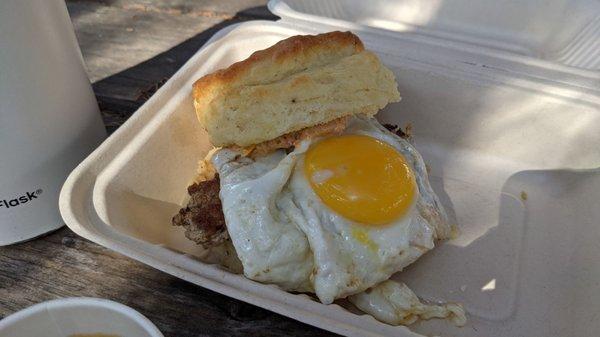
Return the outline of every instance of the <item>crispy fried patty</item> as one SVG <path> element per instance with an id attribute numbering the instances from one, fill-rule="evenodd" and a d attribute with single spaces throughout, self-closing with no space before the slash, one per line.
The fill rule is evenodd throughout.
<path id="1" fill-rule="evenodd" d="M 174 226 L 183 226 L 185 229 L 185 234 L 187 238 L 206 248 L 217 245 L 228 239 L 228 235 L 225 224 L 225 221 L 219 196 L 220 186 L 220 181 L 217 174 L 213 179 L 193 184 L 187 188 L 190 199 L 186 207 L 183 208 L 173 217 L 172 222 Z"/>

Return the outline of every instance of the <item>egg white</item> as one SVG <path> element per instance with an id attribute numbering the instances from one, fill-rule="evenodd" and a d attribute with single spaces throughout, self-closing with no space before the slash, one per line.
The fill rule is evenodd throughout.
<path id="1" fill-rule="evenodd" d="M 260 282 L 277 284 L 286 290 L 305 291 L 312 291 L 313 287 L 309 280 L 313 265 L 313 257 L 306 236 L 298 228 L 288 201 L 291 195 L 286 185 L 296 161 L 296 155 L 286 155 L 284 151 L 277 151 L 256 161 L 240 156 L 237 152 L 229 150 L 221 150 L 214 155 L 212 161 L 220 176 L 220 196 L 228 232 L 243 267 L 244 276 Z"/>
<path id="2" fill-rule="evenodd" d="M 221 179 L 221 198 L 228 231 L 243 266 L 245 276 L 261 282 L 277 284 L 287 290 L 314 291 L 321 302 L 330 303 L 336 299 L 361 292 L 387 279 L 394 273 L 401 270 L 434 246 L 433 239 L 447 237 L 450 232 L 446 215 L 437 198 L 429 185 L 425 166 L 420 156 L 411 144 L 388 131 L 373 119 L 353 118 L 344 133 L 367 135 L 386 142 L 402 154 L 415 174 L 418 191 L 412 208 L 402 217 L 384 226 L 368 226 L 356 223 L 343 217 L 327 207 L 314 192 L 304 174 L 303 166 L 304 154 L 311 144 L 310 140 L 305 141 L 287 156 L 283 150 L 252 161 L 231 150 L 220 150 L 212 159 Z"/>
<path id="3" fill-rule="evenodd" d="M 457 326 L 464 326 L 467 320 L 463 307 L 459 304 L 455 303 L 439 304 L 428 304 L 422 303 L 414 293 L 403 283 L 388 280 L 379 284 L 368 291 L 353 295 L 348 298 L 351 303 L 364 312 L 369 314 L 381 321 L 393 325 L 408 325 L 413 323 L 420 319 L 443 318 L 448 319 Z"/>

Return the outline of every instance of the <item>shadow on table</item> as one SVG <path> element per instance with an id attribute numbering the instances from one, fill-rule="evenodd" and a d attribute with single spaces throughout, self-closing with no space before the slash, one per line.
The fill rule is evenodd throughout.
<path id="1" fill-rule="evenodd" d="M 165 274 L 164 277 L 158 276 L 161 287 L 166 287 L 165 291 L 159 291 L 155 296 L 149 293 L 147 288 L 128 287 L 129 294 L 121 296 L 120 300 L 138 310 L 155 323 L 166 337 L 175 336 L 271 336 L 336 336 L 335 334 L 309 326 L 301 327 L 301 323 L 295 321 L 270 312 L 266 310 L 228 297 Z M 156 288 L 159 282 L 147 280 L 154 283 Z M 170 290 L 173 295 L 167 295 Z"/>

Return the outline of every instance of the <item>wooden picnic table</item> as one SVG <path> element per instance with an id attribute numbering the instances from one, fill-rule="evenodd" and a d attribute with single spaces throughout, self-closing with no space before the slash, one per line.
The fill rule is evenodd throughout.
<path id="1" fill-rule="evenodd" d="M 28 242 L 0 248 L 0 319 L 36 303 L 57 298 L 85 296 L 107 298 L 133 307 L 154 322 L 166 337 L 207 336 L 331 336 L 332 334 L 254 306 L 224 296 L 166 274 L 79 237 L 66 227 L 48 235 Z M 113 132 L 134 112 L 215 33 L 225 26 L 249 20 L 277 20 L 266 8 L 266 0 L 165 0 L 161 1 L 141 0 L 68 0 L 67 4 L 95 93 L 108 131 Z"/>

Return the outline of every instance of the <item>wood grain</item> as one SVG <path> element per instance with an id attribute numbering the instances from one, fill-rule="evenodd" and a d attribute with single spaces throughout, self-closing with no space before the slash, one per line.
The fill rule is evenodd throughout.
<path id="1" fill-rule="evenodd" d="M 66 227 L 46 237 L 10 247 L 0 248 L 0 318 L 36 303 L 57 298 L 77 296 L 86 296 L 106 298 L 131 306 L 152 320 L 167 337 L 208 336 L 327 336 L 331 334 L 259 308 L 207 290 L 151 268 L 79 237 Z"/>
<path id="2" fill-rule="evenodd" d="M 216 32 L 229 25 L 250 20 L 273 20 L 277 18 L 266 9 L 264 0 L 224 1 L 185 1 L 181 0 L 159 1 L 103 0 L 105 1 L 69 1 L 69 9 L 86 64 L 89 75 L 108 130 L 112 132 L 138 108 L 145 100 L 147 91 L 154 89 L 170 77 Z"/>
<path id="3" fill-rule="evenodd" d="M 331 336 L 332 334 L 199 287 L 156 270 L 79 237 L 66 227 L 44 237 L 24 243 L 0 248 L 0 318 L 39 302 L 62 297 L 83 296 L 102 297 L 129 305 L 151 319 L 167 337 L 206 336 Z M 237 22 L 260 19 L 276 19 L 268 11 L 263 0 L 224 1 L 214 0 L 177 0 L 155 1 L 109 0 L 85 1 L 66 1 L 108 131 L 114 131 L 210 38 L 219 29 Z"/>

